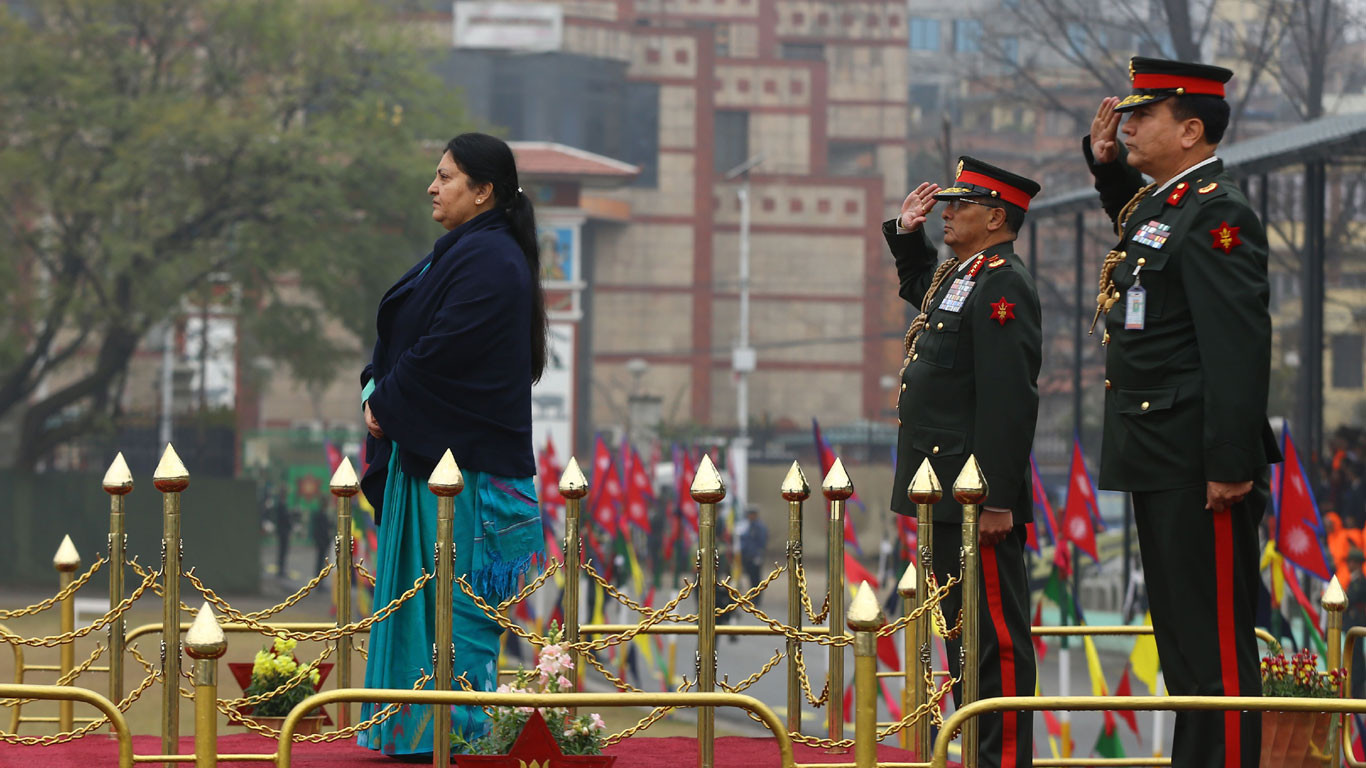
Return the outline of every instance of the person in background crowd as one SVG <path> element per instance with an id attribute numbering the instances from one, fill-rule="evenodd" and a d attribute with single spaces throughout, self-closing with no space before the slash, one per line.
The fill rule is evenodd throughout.
<path id="1" fill-rule="evenodd" d="M 1366 626 L 1366 557 L 1361 549 L 1354 547 L 1349 550 L 1347 557 L 1350 579 L 1345 586 L 1348 605 L 1343 617 L 1344 631 L 1360 626 Z M 1350 695 L 1354 698 L 1362 698 L 1366 688 L 1366 665 L 1363 661 L 1363 643 L 1359 641 L 1352 644 L 1352 682 Z"/>
<path id="2" fill-rule="evenodd" d="M 743 569 L 747 577 L 749 588 L 753 588 L 763 577 L 763 561 L 768 542 L 769 532 L 764 522 L 760 519 L 758 507 L 750 505 L 746 511 L 746 526 L 740 535 L 739 546 Z M 762 597 L 762 593 L 754 601 L 757 606 Z"/>

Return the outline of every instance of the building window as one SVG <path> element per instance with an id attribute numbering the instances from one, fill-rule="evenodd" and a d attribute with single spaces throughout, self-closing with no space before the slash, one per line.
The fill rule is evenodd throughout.
<path id="1" fill-rule="evenodd" d="M 781 46 L 781 57 L 786 60 L 824 61 L 824 45 L 819 43 L 795 43 L 783 42 Z"/>
<path id="2" fill-rule="evenodd" d="M 1017 37 L 1011 36 L 1001 38 L 1001 54 L 1003 59 L 1012 64 L 1019 64 L 1019 41 Z"/>
<path id="3" fill-rule="evenodd" d="M 714 171 L 719 174 L 723 174 L 745 162 L 749 157 L 748 139 L 749 123 L 749 115 L 747 111 L 719 110 L 715 114 L 715 124 Z"/>
<path id="4" fill-rule="evenodd" d="M 910 46 L 911 50 L 928 51 L 938 51 L 940 47 L 940 22 L 936 19 L 918 18 L 912 17 L 910 21 Z"/>
<path id="5" fill-rule="evenodd" d="M 935 84 L 911 84 L 909 97 L 911 104 L 924 115 L 935 113 L 940 109 L 940 87 Z"/>
<path id="6" fill-rule="evenodd" d="M 656 82 L 629 82 L 625 83 L 625 114 L 630 116 L 622 122 L 625 138 L 622 159 L 639 166 L 642 170 L 632 182 L 633 187 L 656 187 L 658 183 L 659 133 L 659 86 Z"/>
<path id="7" fill-rule="evenodd" d="M 974 53 L 979 52 L 982 33 L 982 26 L 979 21 L 968 19 L 954 20 L 954 50 L 958 53 Z"/>
<path id="8" fill-rule="evenodd" d="M 831 175 L 840 176 L 868 176 L 877 174 L 876 159 L 876 148 L 874 144 L 861 142 L 851 142 L 831 141 L 828 146 L 827 166 Z"/>
<path id="9" fill-rule="evenodd" d="M 1366 341 L 1361 334 L 1335 334 L 1331 340 L 1332 366 L 1332 387 L 1338 389 L 1363 389 L 1363 345 Z"/>

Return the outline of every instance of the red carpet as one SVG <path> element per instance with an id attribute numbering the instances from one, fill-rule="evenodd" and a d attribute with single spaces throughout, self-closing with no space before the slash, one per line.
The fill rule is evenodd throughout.
<path id="1" fill-rule="evenodd" d="M 0 744 L 0 768 L 101 768 L 118 765 L 116 743 L 106 735 L 96 734 L 74 742 L 50 747 L 22 747 Z M 616 768 L 673 768 L 697 765 L 697 744 L 695 739 L 684 737 L 653 738 L 642 736 L 629 739 L 608 749 L 606 753 L 617 755 Z M 386 766 L 390 768 L 416 764 L 399 762 L 355 745 L 354 740 L 325 744 L 296 744 L 292 751 L 294 768 L 346 768 L 365 766 Z M 716 768 L 750 768 L 781 765 L 776 744 L 771 738 L 722 737 L 715 742 Z M 222 753 L 264 753 L 274 751 L 275 742 L 253 734 L 220 734 L 219 749 Z M 821 750 L 794 744 L 796 761 L 804 763 L 854 762 L 853 753 L 830 755 Z M 160 752 L 160 738 L 156 736 L 134 736 L 134 752 L 143 756 Z M 912 753 L 889 746 L 880 746 L 877 757 L 884 761 L 910 762 Z M 180 753 L 193 753 L 193 738 L 182 737 Z M 232 763 L 228 765 L 267 765 L 263 763 Z"/>

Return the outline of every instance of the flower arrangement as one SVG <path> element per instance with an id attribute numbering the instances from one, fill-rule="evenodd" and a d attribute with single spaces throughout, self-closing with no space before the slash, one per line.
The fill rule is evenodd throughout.
<path id="1" fill-rule="evenodd" d="M 1344 668 L 1338 668 L 1320 672 L 1318 668 L 1318 655 L 1304 649 L 1287 659 L 1279 647 L 1273 647 L 1274 655 L 1268 655 L 1261 660 L 1261 671 L 1263 695 L 1268 696 L 1327 698 L 1340 696 L 1346 673 Z"/>
<path id="2" fill-rule="evenodd" d="M 320 680 L 320 674 L 316 662 L 301 666 L 293 654 L 297 641 L 290 639 L 276 638 L 271 646 L 257 652 L 254 658 L 250 682 L 244 693 L 249 697 L 257 696 L 288 686 L 288 688 L 253 706 L 251 716 L 256 717 L 282 717 L 287 715 L 296 705 L 315 692 Z"/>
<path id="3" fill-rule="evenodd" d="M 530 670 L 520 667 L 512 684 L 499 684 L 498 693 L 565 693 L 573 691 L 573 683 L 568 675 L 575 665 L 562 640 L 562 631 L 557 622 L 552 622 L 545 646 L 541 649 L 536 666 Z M 598 713 L 580 714 L 571 719 L 567 708 L 540 708 L 541 712 L 563 755 L 600 755 L 604 745 L 606 725 Z M 471 742 L 458 734 L 451 734 L 453 752 L 480 755 L 507 754 L 536 708 L 501 706 L 486 708 L 491 718 L 491 729 L 487 734 Z"/>

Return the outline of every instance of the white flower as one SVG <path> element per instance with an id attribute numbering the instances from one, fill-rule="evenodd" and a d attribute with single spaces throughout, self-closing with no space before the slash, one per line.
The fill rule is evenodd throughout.
<path id="1" fill-rule="evenodd" d="M 575 731 L 571 729 L 568 729 L 563 732 L 564 737 L 572 738 L 575 734 Z"/>
<path id="2" fill-rule="evenodd" d="M 593 729 L 600 730 L 606 729 L 605 723 L 600 716 L 599 713 L 591 713 L 591 725 Z"/>

